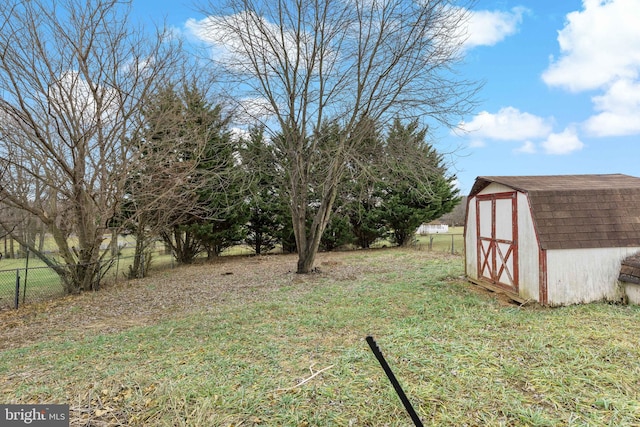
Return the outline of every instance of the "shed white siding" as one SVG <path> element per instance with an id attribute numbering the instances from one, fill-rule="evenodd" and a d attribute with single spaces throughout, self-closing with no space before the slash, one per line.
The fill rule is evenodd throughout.
<path id="1" fill-rule="evenodd" d="M 628 303 L 640 305 L 640 285 L 631 283 L 624 283 L 620 284 L 624 287 L 626 298 L 627 296 Z"/>
<path id="2" fill-rule="evenodd" d="M 616 301 L 622 299 L 623 291 L 617 281 L 620 271 L 620 263 L 628 256 L 638 252 L 639 247 L 623 248 L 573 249 L 547 251 L 547 281 L 548 297 L 550 305 L 567 305 L 602 300 Z"/>
<path id="3" fill-rule="evenodd" d="M 421 224 L 417 230 L 417 234 L 422 235 L 433 234 L 448 233 L 450 227 L 446 224 Z"/>
<path id="4" fill-rule="evenodd" d="M 478 257 L 477 248 L 477 236 L 476 229 L 477 225 L 476 220 L 477 217 L 476 212 L 476 206 L 475 199 L 470 198 L 468 202 L 467 211 L 467 215 L 465 223 L 464 237 L 465 251 L 465 271 L 467 276 L 472 279 L 478 279 L 477 261 Z"/>
<path id="5" fill-rule="evenodd" d="M 517 218 L 518 222 L 518 239 L 517 239 L 519 254 L 519 295 L 525 299 L 540 302 L 540 296 L 539 288 L 540 280 L 539 255 L 539 247 L 528 201 L 527 195 L 518 191 L 517 196 L 518 214 Z"/>

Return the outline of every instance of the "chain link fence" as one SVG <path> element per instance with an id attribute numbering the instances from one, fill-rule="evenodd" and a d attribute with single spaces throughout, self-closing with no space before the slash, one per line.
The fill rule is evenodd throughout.
<path id="1" fill-rule="evenodd" d="M 0 270 L 0 310 L 16 308 L 24 304 L 45 301 L 60 297 L 65 294 L 63 281 L 57 273 L 50 267 L 38 260 L 30 259 L 28 253 L 25 259 L 1 259 L 0 267 L 6 267 Z M 414 247 L 419 250 L 445 252 L 453 254 L 464 254 L 464 246 L 463 233 L 445 233 L 438 234 L 417 235 Z M 96 286 L 98 288 L 108 283 L 123 281 L 138 277 L 131 268 L 134 262 L 134 255 L 119 255 L 109 260 L 101 265 L 102 274 Z M 144 254 L 149 258 L 140 261 L 144 265 L 148 262 L 152 269 L 173 268 L 176 264 L 174 258 L 165 250 L 158 249 Z M 254 253 L 248 246 L 240 245 L 229 250 L 226 254 L 231 255 L 248 255 Z M 281 249 L 276 248 L 272 253 L 282 253 Z"/>
<path id="2" fill-rule="evenodd" d="M 20 268 L 0 270 L 0 310 L 11 308 L 16 308 L 20 305 L 30 302 L 43 301 L 62 296 L 64 295 L 64 288 L 58 275 L 49 267 L 32 267 L 28 268 Z"/>
<path id="3" fill-rule="evenodd" d="M 419 235 L 416 243 L 417 249 L 430 251 L 447 252 L 453 254 L 464 254 L 464 235 L 461 233 L 434 233 L 420 236 Z"/>
<path id="4" fill-rule="evenodd" d="M 0 269 L 0 310 L 16 308 L 25 304 L 45 301 L 64 296 L 65 292 L 63 280 L 52 267 L 38 264 L 44 264 L 38 260 L 29 260 L 28 256 L 23 259 L 3 259 L 2 264 L 16 266 L 12 268 Z M 97 290 L 104 284 L 133 279 L 130 266 L 134 263 L 134 256 L 119 256 L 102 263 L 101 268 L 102 275 L 98 278 L 99 282 L 94 285 Z M 172 268 L 175 264 L 172 258 L 164 256 L 164 258 L 155 263 L 153 268 Z M 157 253 L 148 256 L 160 258 L 161 254 Z M 140 262 L 145 263 L 144 259 Z M 18 266 L 21 262 L 22 266 Z"/>

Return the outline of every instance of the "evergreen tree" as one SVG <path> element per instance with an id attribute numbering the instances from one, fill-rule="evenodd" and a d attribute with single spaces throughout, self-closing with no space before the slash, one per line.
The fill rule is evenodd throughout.
<path id="1" fill-rule="evenodd" d="M 366 249 L 380 239 L 384 238 L 388 232 L 387 224 L 384 217 L 380 198 L 377 193 L 372 193 L 368 198 L 359 200 L 357 203 L 354 203 L 349 216 L 351 227 L 351 231 L 354 237 L 354 242 L 358 247 Z"/>
<path id="2" fill-rule="evenodd" d="M 344 206 L 344 210 L 350 221 L 350 230 L 353 236 L 353 241 L 359 248 L 368 248 L 376 241 L 386 236 L 387 228 L 381 214 L 381 200 L 377 185 L 381 177 L 379 165 L 383 158 L 384 150 L 384 140 L 381 135 L 378 124 L 373 119 L 362 119 L 362 144 L 360 150 L 354 154 L 348 168 L 349 179 L 344 182 L 341 188 L 340 197 Z"/>
<path id="3" fill-rule="evenodd" d="M 385 145 L 386 171 L 385 178 L 378 183 L 378 192 L 382 200 L 382 216 L 390 230 L 390 237 L 393 242 L 401 246 L 409 245 L 413 241 L 417 228 L 423 223 L 432 221 L 451 211 L 460 202 L 459 190 L 454 187 L 455 176 L 448 176 L 443 158 L 426 139 L 427 128 L 420 129 L 418 121 L 413 121 L 405 125 L 396 117 L 388 134 Z M 402 167 L 408 163 L 402 158 L 408 156 L 416 156 L 415 168 Z"/>
<path id="4" fill-rule="evenodd" d="M 320 249 L 324 251 L 331 251 L 342 246 L 353 243 L 354 237 L 349 217 L 342 212 L 338 211 L 333 214 L 321 239 Z"/>
<path id="5" fill-rule="evenodd" d="M 153 101 L 145 112 L 146 128 L 141 140 L 136 142 L 139 148 L 139 165 L 136 173 L 131 175 L 129 202 L 131 211 L 135 212 L 135 227 L 139 239 L 151 231 L 157 233 L 171 250 L 177 261 L 181 263 L 191 263 L 202 252 L 214 257 L 227 247 L 239 242 L 243 237 L 240 226 L 246 219 L 242 206 L 243 176 L 235 163 L 236 145 L 228 129 L 229 118 L 224 116 L 220 105 L 214 105 L 208 101 L 205 91 L 193 83 L 178 89 L 170 84 L 156 94 Z"/>
<path id="6" fill-rule="evenodd" d="M 127 181 L 127 195 L 121 214 L 129 232 L 136 237 L 134 262 L 129 272 L 130 277 L 144 277 L 149 260 L 149 247 L 157 236 L 161 236 L 165 242 L 171 242 L 170 247 L 178 262 L 184 262 L 194 258 L 202 249 L 190 233 L 184 233 L 181 228 L 189 219 L 203 214 L 198 210 L 196 190 L 194 187 L 195 161 L 201 148 L 201 141 L 188 134 L 184 121 L 184 105 L 179 92 L 173 84 L 162 86 L 159 91 L 152 95 L 143 113 L 145 124 L 144 129 L 140 137 L 129 142 L 137 151 L 135 166 Z"/>
<path id="7" fill-rule="evenodd" d="M 243 165 L 250 176 L 251 184 L 246 201 L 248 209 L 248 220 L 246 224 L 246 234 L 245 241 L 258 255 L 272 250 L 281 239 L 287 208 L 280 195 L 279 183 L 280 178 L 273 150 L 264 137 L 264 127 L 254 127 L 249 130 L 249 136 L 243 143 L 242 153 Z"/>
<path id="8" fill-rule="evenodd" d="M 183 90 L 184 116 L 184 125 L 188 134 L 204 142 L 204 147 L 196 161 L 196 172 L 194 179 L 201 181 L 205 185 L 197 185 L 197 203 L 204 216 L 191 218 L 180 227 L 184 233 L 192 233 L 199 246 L 207 253 L 208 259 L 217 256 L 224 250 L 241 242 L 245 236 L 243 226 L 247 218 L 247 210 L 243 202 L 245 177 L 237 164 L 236 156 L 240 146 L 229 130 L 230 116 L 223 117 L 221 105 L 213 105 L 208 101 L 205 93 L 193 83 Z"/>

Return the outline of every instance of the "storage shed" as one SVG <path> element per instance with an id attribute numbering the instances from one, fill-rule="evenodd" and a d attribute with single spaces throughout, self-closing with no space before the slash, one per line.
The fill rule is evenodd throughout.
<path id="1" fill-rule="evenodd" d="M 477 178 L 468 198 L 465 233 L 466 275 L 470 281 L 486 287 L 503 291 L 518 301 L 535 301 L 547 305 L 564 305 L 603 300 L 615 301 L 624 298 L 624 289 L 618 282 L 622 260 L 640 252 L 640 178 L 619 174 L 604 175 L 508 176 L 482 176 Z"/>

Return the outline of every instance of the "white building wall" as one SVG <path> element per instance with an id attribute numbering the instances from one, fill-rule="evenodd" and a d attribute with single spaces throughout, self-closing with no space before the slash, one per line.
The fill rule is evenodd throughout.
<path id="1" fill-rule="evenodd" d="M 468 204 L 467 215 L 465 223 L 465 270 L 468 277 L 472 279 L 478 279 L 477 262 L 477 244 L 476 203 L 475 198 L 470 198 Z"/>
<path id="2" fill-rule="evenodd" d="M 422 224 L 418 227 L 417 234 L 422 235 L 432 234 L 449 233 L 449 226 L 446 224 Z"/>
<path id="3" fill-rule="evenodd" d="M 538 240 L 534 226 L 527 195 L 518 191 L 517 196 L 518 240 L 517 238 L 518 254 L 519 276 L 519 295 L 526 299 L 539 302 L 540 292 L 540 266 Z"/>
<path id="4" fill-rule="evenodd" d="M 549 305 L 565 305 L 592 302 L 602 300 L 608 300 L 615 301 L 620 299 L 623 291 L 619 285 L 618 278 L 622 260 L 631 255 L 638 252 L 638 247 L 624 248 L 572 249 L 547 251 L 547 273 L 548 301 Z"/>
<path id="5" fill-rule="evenodd" d="M 629 304 L 633 304 L 640 305 L 640 284 L 626 283 L 621 283 L 625 290 L 625 292 Z"/>
<path id="6" fill-rule="evenodd" d="M 496 193 L 512 192 L 515 190 L 512 188 L 501 184 L 495 183 L 491 183 L 486 187 L 479 192 L 478 194 L 480 195 Z"/>

